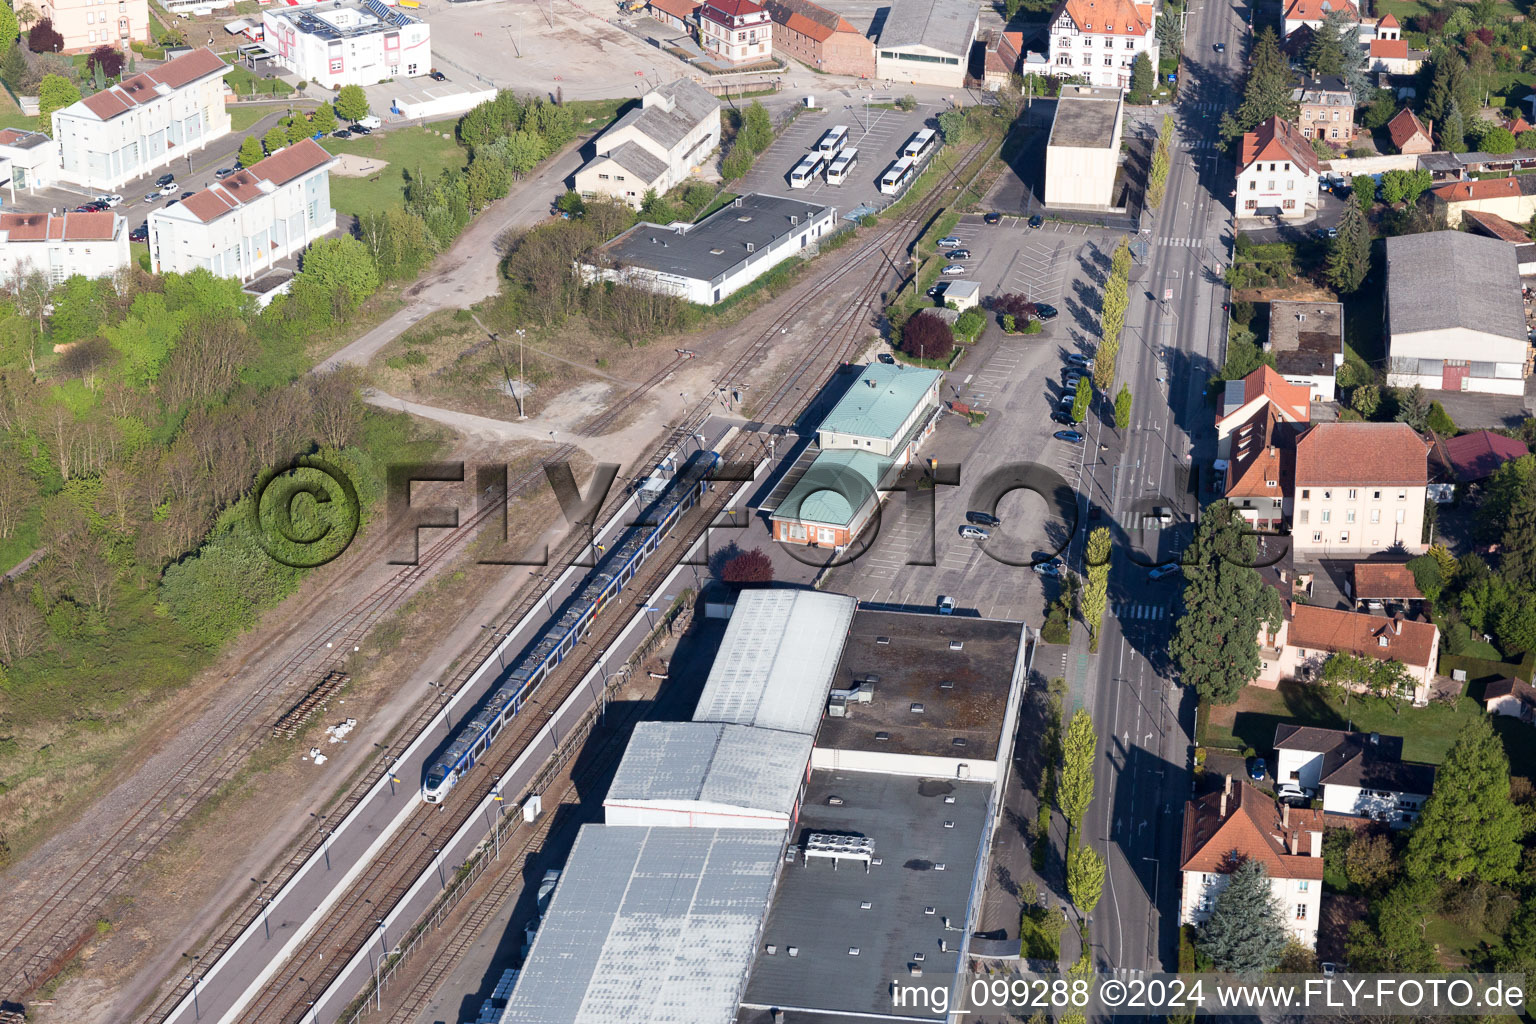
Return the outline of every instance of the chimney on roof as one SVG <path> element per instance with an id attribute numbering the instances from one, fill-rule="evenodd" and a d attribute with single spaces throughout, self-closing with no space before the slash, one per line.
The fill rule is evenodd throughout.
<path id="1" fill-rule="evenodd" d="M 784 1010 L 777 1008 L 771 1010 L 773 1023 L 776 1024 L 783 1024 L 784 1020 Z"/>
<path id="2" fill-rule="evenodd" d="M 1402 612 L 1400 611 L 1394 614 L 1393 625 L 1394 633 L 1401 636 L 1404 616 Z"/>
<path id="3" fill-rule="evenodd" d="M 1310 845 L 1310 855 L 1314 858 L 1321 858 L 1323 855 L 1323 833 L 1320 831 L 1309 831 Z"/>
<path id="4" fill-rule="evenodd" d="M 1282 829 L 1289 829 L 1289 818 L 1290 804 L 1282 802 L 1281 807 L 1281 821 Z"/>

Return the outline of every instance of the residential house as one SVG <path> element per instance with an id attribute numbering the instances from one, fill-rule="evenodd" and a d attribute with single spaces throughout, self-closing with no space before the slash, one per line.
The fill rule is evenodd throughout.
<path id="1" fill-rule="evenodd" d="M 1293 550 L 1300 561 L 1358 552 L 1371 552 L 1399 548 L 1416 554 L 1428 549 L 1422 538 L 1427 482 L 1427 444 L 1404 423 L 1337 422 L 1314 424 L 1295 441 Z"/>
<path id="2" fill-rule="evenodd" d="M 1291 493 L 1294 473 L 1294 455 L 1290 435 L 1295 427 L 1279 420 L 1275 405 L 1265 405 L 1233 438 L 1233 450 L 1227 465 L 1222 495 L 1253 530 L 1278 532 L 1283 529 L 1289 513 L 1288 497 Z"/>
<path id="3" fill-rule="evenodd" d="M 1336 397 L 1336 371 L 1344 362 L 1343 306 L 1336 302 L 1273 301 L 1270 306 L 1269 336 L 1264 349 L 1274 356 L 1276 370 L 1287 382 L 1308 388 L 1311 402 L 1333 401 Z"/>
<path id="4" fill-rule="evenodd" d="M 1387 131 L 1394 147 L 1402 154 L 1423 154 L 1431 152 L 1434 148 L 1431 131 L 1414 113 L 1410 108 L 1404 107 L 1387 123 Z"/>
<path id="5" fill-rule="evenodd" d="M 128 228 L 123 216 L 109 212 L 24 213 L 0 213 L 0 287 L 10 286 L 29 273 L 40 272 L 53 284 L 58 284 L 75 275 L 97 278 L 109 276 L 130 264 Z"/>
<path id="6" fill-rule="evenodd" d="M 152 211 L 148 218 L 150 255 L 155 273 L 188 273 L 202 268 L 217 276 L 252 280 L 270 269 L 279 261 L 303 252 L 311 243 L 336 230 L 336 214 L 330 203 L 329 170 L 337 161 L 314 140 L 306 138 L 212 185 L 176 205 Z"/>
<path id="7" fill-rule="evenodd" d="M 1324 864 L 1323 855 L 1324 816 L 1321 812 L 1282 805 L 1246 782 L 1227 777 L 1221 790 L 1186 802 L 1180 865 L 1182 882 L 1180 924 L 1197 925 L 1206 922 L 1233 869 L 1243 861 L 1254 860 L 1265 868 L 1284 923 L 1291 937 L 1312 949 L 1316 944 Z"/>
<path id="8" fill-rule="evenodd" d="M 0 180 L 5 180 L 14 205 L 18 189 L 31 193 L 38 188 L 51 185 L 59 170 L 58 146 L 46 134 L 13 128 L 0 129 Z"/>
<path id="9" fill-rule="evenodd" d="M 1369 610 L 1382 611 L 1388 603 L 1405 605 L 1424 599 L 1413 574 L 1404 562 L 1358 562 L 1352 566 L 1352 589 L 1353 599 L 1357 607 L 1362 606 Z"/>
<path id="10" fill-rule="evenodd" d="M 1313 75 L 1292 91 L 1292 101 L 1299 105 L 1298 124 L 1305 139 L 1322 139 L 1346 148 L 1354 137 L 1354 100 L 1350 89 L 1341 77 Z"/>
<path id="11" fill-rule="evenodd" d="M 991 32 L 987 38 L 983 64 L 983 82 L 989 90 L 996 91 L 1010 84 L 1014 76 L 1024 74 L 1025 51 L 1022 32 Z"/>
<path id="12" fill-rule="evenodd" d="M 126 52 L 132 43 L 151 43 L 149 6 L 146 0 L 117 0 L 112 7 L 103 0 L 39 0 L 35 6 L 39 20 L 48 18 L 63 39 L 63 52 L 73 53 L 90 51 L 101 45 L 108 45 Z"/>
<path id="13" fill-rule="evenodd" d="M 1152 3 L 1137 3 L 1132 0 L 1060 0 L 1049 20 L 1049 72 L 1057 77 L 1085 77 L 1090 85 L 1128 90 L 1130 83 L 1131 65 L 1136 55 L 1146 52 L 1156 75 L 1159 59 L 1159 46 L 1155 34 L 1156 8 Z"/>
<path id="14" fill-rule="evenodd" d="M 1496 178 L 1484 178 L 1451 182 L 1432 188 L 1430 194 L 1437 211 L 1443 211 L 1447 227 L 1458 228 L 1464 211 L 1473 211 L 1494 213 L 1515 224 L 1527 224 L 1536 212 L 1536 182 L 1531 181 L 1532 175 L 1522 174 Z"/>
<path id="15" fill-rule="evenodd" d="M 1529 683 L 1515 678 L 1506 678 L 1486 684 L 1481 701 L 1489 715 L 1516 717 L 1525 722 L 1536 722 L 1536 688 Z"/>
<path id="16" fill-rule="evenodd" d="M 1316 681 L 1330 656 L 1337 653 L 1400 663 L 1406 671 L 1411 699 L 1415 706 L 1427 705 L 1438 661 L 1439 631 L 1434 623 L 1406 619 L 1401 613 L 1391 618 L 1344 610 L 1287 602 L 1286 616 L 1278 626 L 1260 625 L 1260 668 L 1255 684 L 1265 688 L 1276 688 L 1283 680 Z"/>
<path id="17" fill-rule="evenodd" d="M 631 109 L 593 141 L 595 155 L 574 174 L 574 188 L 586 198 L 601 195 L 617 198 L 638 210 L 648 190 L 664 194 L 701 168 L 706 157 L 718 146 L 721 129 L 720 101 L 695 82 L 680 78 L 646 93 L 639 108 Z"/>
<path id="18" fill-rule="evenodd" d="M 1360 21 L 1360 15 L 1357 7 L 1348 0 L 1288 0 L 1284 8 L 1282 38 L 1287 38 L 1293 32 L 1304 25 L 1315 31 L 1320 29 L 1328 14 L 1332 11 L 1341 9 L 1347 12 L 1352 23 L 1358 25 Z"/>
<path id="19" fill-rule="evenodd" d="M 1478 430 L 1448 438 L 1436 439 L 1435 454 L 1442 456 L 1457 482 L 1464 484 L 1478 483 L 1491 477 L 1504 463 L 1530 454 L 1530 449 L 1524 442 L 1487 430 Z"/>
<path id="20" fill-rule="evenodd" d="M 1281 723 L 1275 732 L 1275 777 L 1278 783 L 1293 782 L 1309 793 L 1320 792 L 1324 813 L 1371 819 L 1399 829 L 1415 822 L 1433 788 L 1436 771 L 1433 766 L 1402 761 L 1403 738 Z"/>
<path id="21" fill-rule="evenodd" d="M 1387 298 L 1385 306 L 1389 386 L 1520 395 L 1531 372 L 1532 353 L 1521 294 L 1516 247 L 1502 240 L 1458 231 L 1439 231 L 1387 238 L 1386 243 Z"/>
<path id="22" fill-rule="evenodd" d="M 223 79 L 232 67 L 210 49 L 200 48 L 93 94 L 52 113 L 53 135 L 59 148 L 60 178 L 94 189 L 110 191 L 201 150 L 232 129 L 224 98 L 227 90 Z"/>
<path id="23" fill-rule="evenodd" d="M 1373 73 L 1382 73 L 1398 76 L 1408 76 L 1416 74 L 1429 56 L 1428 51 L 1412 49 L 1401 36 L 1401 27 L 1394 15 L 1388 13 L 1377 22 L 1372 36 L 1366 42 L 1366 70 Z"/>
<path id="24" fill-rule="evenodd" d="M 1536 274 L 1536 244 L 1525 230 L 1494 213 L 1465 210 L 1462 214 L 1462 223 L 1476 234 L 1501 240 L 1514 248 L 1518 272 L 1522 278 Z"/>
<path id="25" fill-rule="evenodd" d="M 1289 383 L 1274 368 L 1262 365 L 1241 380 L 1226 382 L 1219 404 L 1219 413 L 1216 420 L 1219 459 L 1230 459 L 1235 435 L 1241 440 L 1246 426 L 1253 423 L 1256 415 L 1266 408 L 1272 408 L 1277 421 L 1293 424 L 1308 424 L 1310 417 L 1310 398 L 1306 386 Z"/>
<path id="26" fill-rule="evenodd" d="M 876 52 L 877 76 L 890 82 L 933 85 L 948 88 L 964 87 L 972 48 L 978 35 L 979 7 L 974 0 L 892 0 L 880 32 Z"/>
<path id="27" fill-rule="evenodd" d="M 772 49 L 772 22 L 767 11 L 752 0 L 704 0 L 697 13 L 700 29 L 700 41 L 703 48 L 732 65 L 762 64 L 770 61 Z"/>
<path id="28" fill-rule="evenodd" d="M 839 549 L 852 541 L 873 517 L 883 496 L 881 492 L 912 459 L 923 441 L 933 432 L 941 409 L 942 372 L 877 363 L 868 365 L 818 427 L 818 453 L 800 477 L 790 476 L 779 486 L 788 488 L 782 499 L 770 496 L 770 519 L 774 540 Z"/>
<path id="29" fill-rule="evenodd" d="M 773 22 L 773 49 L 816 70 L 832 74 L 872 78 L 876 73 L 875 44 L 839 14 L 806 0 L 765 0 L 764 4 Z"/>
<path id="30" fill-rule="evenodd" d="M 1277 216 L 1287 220 L 1304 219 L 1315 208 L 1318 191 L 1319 164 L 1309 142 L 1288 122 L 1274 115 L 1243 136 L 1237 183 L 1238 216 L 1242 218 Z"/>
<path id="31" fill-rule="evenodd" d="M 696 0 L 649 0 L 646 6 L 647 13 L 655 20 L 665 26 L 679 32 L 691 32 L 697 26 L 697 12 L 700 5 Z"/>

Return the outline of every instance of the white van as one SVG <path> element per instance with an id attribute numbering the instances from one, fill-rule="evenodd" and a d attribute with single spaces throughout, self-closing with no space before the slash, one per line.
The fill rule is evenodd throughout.
<path id="1" fill-rule="evenodd" d="M 378 116 L 368 115 L 355 123 L 370 130 L 376 130 L 382 127 L 383 121 Z"/>

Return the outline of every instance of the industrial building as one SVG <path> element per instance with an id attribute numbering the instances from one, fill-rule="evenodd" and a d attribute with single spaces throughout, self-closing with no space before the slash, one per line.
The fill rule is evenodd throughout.
<path id="1" fill-rule="evenodd" d="M 328 90 L 347 85 L 371 85 L 385 80 L 426 76 L 431 70 L 430 25 L 400 8 L 388 6 L 380 0 L 332 0 L 326 3 L 266 10 L 262 12 L 263 44 L 290 71 Z"/>
<path id="2" fill-rule="evenodd" d="M 876 50 L 876 77 L 903 84 L 924 84 L 952 88 L 963 88 L 971 51 L 979 27 L 979 7 L 974 0 L 893 0 L 879 34 Z"/>
<path id="3" fill-rule="evenodd" d="M 739 197 L 698 224 L 679 223 L 665 226 L 643 221 L 598 248 L 591 261 L 579 265 L 585 281 L 613 281 L 679 297 L 706 307 L 722 301 L 791 256 L 800 255 L 836 228 L 836 209 L 799 200 L 752 193 Z"/>
<path id="4" fill-rule="evenodd" d="M 986 877 L 985 859 L 997 821 L 1029 662 L 1022 623 L 922 614 L 859 611 L 852 597 L 805 590 L 746 590 L 737 599 L 691 723 L 642 723 L 626 750 L 605 803 L 606 824 L 583 826 L 500 1020 L 520 1024 L 721 1024 L 774 1021 L 776 1011 L 818 1020 L 890 1016 L 890 980 L 926 969 L 949 984 L 963 963 Z"/>
<path id="5" fill-rule="evenodd" d="M 1044 202 L 1047 207 L 1082 207 L 1104 209 L 1113 206 L 1114 187 L 1119 159 L 1123 116 L 1123 95 L 1120 90 L 1067 85 L 1061 89 L 1047 146 Z"/>
<path id="6" fill-rule="evenodd" d="M 584 197 L 607 196 L 624 200 L 631 208 L 639 209 L 648 190 L 662 195 L 694 174 L 702 171 L 705 158 L 718 147 L 721 133 L 720 103 L 712 94 L 690 79 L 678 79 L 645 93 L 640 106 L 629 110 L 593 141 L 594 156 L 575 173 L 574 188 Z"/>

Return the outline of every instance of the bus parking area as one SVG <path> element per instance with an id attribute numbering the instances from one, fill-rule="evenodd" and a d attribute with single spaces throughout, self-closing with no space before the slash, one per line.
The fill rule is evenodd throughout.
<path id="1" fill-rule="evenodd" d="M 802 194 L 811 201 L 836 207 L 840 216 L 862 205 L 878 210 L 894 197 L 880 194 L 879 178 L 899 159 L 902 147 L 919 131 L 936 128 L 940 104 L 926 103 L 909 112 L 875 106 L 894 103 L 895 96 L 874 95 L 868 108 L 856 93 L 857 103 L 838 95 L 826 108 L 804 111 L 758 159 L 752 171 L 739 182 L 736 190 L 784 196 Z M 832 157 L 803 188 L 792 188 L 791 174 L 830 129 L 840 126 L 848 129 L 842 152 L 857 150 L 856 162 L 839 184 L 828 184 L 826 170 L 833 162 Z"/>

